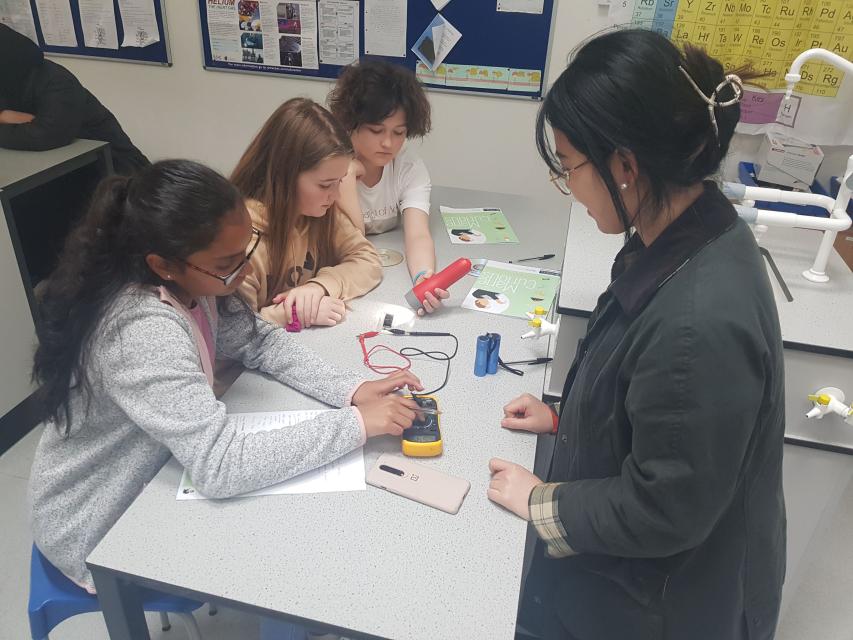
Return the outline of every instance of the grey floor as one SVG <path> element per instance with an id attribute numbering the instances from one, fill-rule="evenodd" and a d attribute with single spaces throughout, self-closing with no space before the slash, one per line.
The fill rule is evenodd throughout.
<path id="1" fill-rule="evenodd" d="M 777 640 L 853 640 L 853 528 L 853 458 L 794 447 L 786 447 L 786 492 L 789 516 L 789 539 L 795 537 L 798 518 L 805 518 L 810 507 L 814 507 L 811 518 L 818 525 L 796 544 L 804 550 L 793 573 L 788 573 L 794 584 L 788 584 Z M 0 458 L 0 523 L 0 640 L 25 640 L 30 637 L 26 613 L 31 540 L 26 519 L 25 494 L 32 459 L 39 433 L 32 432 Z M 256 640 L 259 635 L 259 623 L 255 617 L 220 607 L 219 613 L 211 618 L 203 608 L 196 616 L 206 640 L 223 640 L 227 639 Z M 836 468 L 835 476 L 841 479 L 833 490 L 838 494 L 827 503 L 822 502 L 800 483 L 796 486 L 787 486 L 803 472 L 810 474 L 809 465 L 825 465 L 830 455 Z M 104 640 L 108 638 L 101 614 L 87 614 L 65 621 L 50 635 L 53 640 Z M 162 632 L 156 614 L 148 617 L 152 640 L 182 640 L 188 636 L 176 620 L 171 631 Z M 836 472 L 850 467 L 850 474 Z"/>

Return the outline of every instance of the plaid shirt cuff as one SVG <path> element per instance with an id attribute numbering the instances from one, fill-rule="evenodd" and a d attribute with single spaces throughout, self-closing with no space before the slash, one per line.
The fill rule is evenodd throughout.
<path id="1" fill-rule="evenodd" d="M 569 544 L 567 538 L 567 533 L 559 518 L 558 500 L 554 493 L 561 483 L 544 483 L 534 487 L 530 495 L 529 502 L 531 521 L 537 533 L 546 544 L 546 555 L 552 558 L 560 558 L 576 554 Z"/>

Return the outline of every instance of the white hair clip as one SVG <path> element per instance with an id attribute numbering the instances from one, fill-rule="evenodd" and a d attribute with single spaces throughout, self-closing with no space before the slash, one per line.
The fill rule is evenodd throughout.
<path id="1" fill-rule="evenodd" d="M 718 84 L 710 96 L 706 96 L 687 71 L 681 66 L 677 67 L 687 79 L 696 92 L 707 105 L 709 116 L 718 144 L 719 144 L 719 132 L 714 111 L 715 107 L 727 107 L 739 103 L 743 94 L 743 84 L 741 79 L 735 74 L 727 74 L 722 82 Z M 725 86 L 731 86 L 734 92 L 734 97 L 728 100 L 721 102 L 716 99 L 718 94 Z"/>

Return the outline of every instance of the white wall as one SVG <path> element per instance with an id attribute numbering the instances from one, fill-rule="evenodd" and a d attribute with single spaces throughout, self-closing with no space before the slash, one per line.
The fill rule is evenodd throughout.
<path id="1" fill-rule="evenodd" d="M 256 131 L 278 104 L 293 96 L 305 96 L 324 102 L 330 82 L 210 71 L 203 70 L 198 9 L 196 0 L 165 0 L 167 20 L 173 64 L 171 68 L 83 59 L 55 58 L 70 69 L 118 118 L 134 142 L 151 158 L 186 157 L 201 160 L 226 173 L 231 169 Z M 558 206 L 565 206 L 557 192 L 546 182 L 547 171 L 537 156 L 533 140 L 534 122 L 539 102 L 433 92 L 429 93 L 433 109 L 433 131 L 423 143 L 422 154 L 432 174 L 434 184 L 538 196 Z M 547 82 L 553 81 L 564 67 L 569 52 L 579 41 L 607 26 L 606 10 L 591 2 L 559 1 Z M 840 172 L 853 148 L 838 151 L 826 149 L 827 157 L 821 175 Z M 758 149 L 758 137 L 739 136 L 733 157 L 750 157 Z"/>
<path id="2" fill-rule="evenodd" d="M 295 96 L 307 96 L 324 103 L 331 82 L 203 70 L 198 10 L 196 0 L 166 0 L 166 13 L 173 64 L 172 68 L 58 57 L 56 61 L 66 66 L 115 114 L 134 142 L 151 158 L 186 157 L 201 160 L 226 173 L 230 170 L 265 119 L 282 101 Z M 512 193 L 536 193 L 548 189 L 559 195 L 546 181 L 547 171 L 538 159 L 533 142 L 533 125 L 539 102 L 527 100 L 458 95 L 430 91 L 433 112 L 433 133 L 426 138 L 421 151 L 436 184 Z M 550 65 L 558 74 L 573 43 L 604 26 L 603 19 L 576 20 L 571 14 L 571 2 L 561 2 Z"/>

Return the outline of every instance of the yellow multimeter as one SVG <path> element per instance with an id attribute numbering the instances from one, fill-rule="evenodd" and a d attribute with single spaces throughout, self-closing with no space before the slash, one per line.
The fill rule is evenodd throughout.
<path id="1" fill-rule="evenodd" d="M 404 430 L 402 436 L 402 453 L 407 456 L 414 457 L 431 457 L 441 455 L 443 448 L 439 424 L 439 413 L 422 413 L 417 416 L 410 428 Z M 431 396 L 418 396 L 413 398 L 420 407 L 432 412 L 438 412 L 437 400 Z"/>

